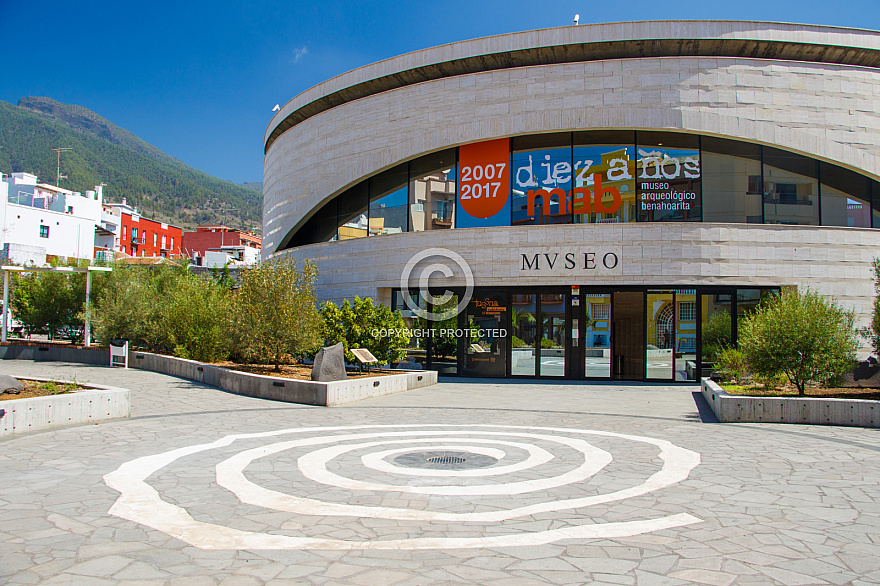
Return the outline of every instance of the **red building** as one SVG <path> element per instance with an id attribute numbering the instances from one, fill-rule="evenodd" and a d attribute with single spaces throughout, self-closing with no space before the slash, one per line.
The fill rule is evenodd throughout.
<path id="1" fill-rule="evenodd" d="M 257 251 L 261 251 L 261 239 L 253 234 L 228 227 L 224 225 L 199 225 L 194 232 L 183 232 L 181 251 L 189 259 L 204 258 L 207 251 L 213 251 L 228 250 L 241 247 L 251 248 Z"/>
<path id="2" fill-rule="evenodd" d="M 159 257 L 174 258 L 179 257 L 182 243 L 182 228 L 142 217 L 136 210 L 124 202 L 120 204 L 106 204 L 118 217 L 119 224 L 118 231 L 119 237 L 117 250 L 134 257 Z"/>

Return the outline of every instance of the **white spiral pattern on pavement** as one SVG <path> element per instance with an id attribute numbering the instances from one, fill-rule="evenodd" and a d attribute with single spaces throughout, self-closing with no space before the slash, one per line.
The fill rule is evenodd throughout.
<path id="1" fill-rule="evenodd" d="M 121 493 L 109 513 L 151 527 L 202 549 L 444 549 L 542 545 L 560 540 L 623 537 L 700 522 L 698 518 L 683 512 L 658 518 L 594 524 L 582 511 L 573 511 L 643 495 L 682 482 L 700 462 L 699 454 L 659 439 L 595 430 L 497 425 L 422 424 L 418 425 L 372 425 L 302 428 L 226 436 L 214 442 L 181 448 L 133 460 L 104 476 L 105 484 Z M 467 524 L 463 530 L 480 532 L 479 523 L 493 528 L 481 537 L 413 537 L 405 539 L 352 540 L 248 531 L 197 520 L 184 508 L 166 500 L 145 480 L 179 459 L 232 445 L 236 441 L 294 435 L 294 440 L 277 442 L 242 451 L 215 465 L 217 485 L 231 491 L 242 503 L 300 515 L 387 519 L 421 524 L 404 532 L 438 533 L 429 523 Z M 473 498 L 495 497 L 488 509 L 465 513 L 333 502 L 280 492 L 259 486 L 244 476 L 246 467 L 260 458 L 284 454 L 296 450 L 298 474 L 316 484 L 310 495 L 329 489 L 350 491 L 353 500 L 360 490 L 375 494 L 435 495 L 454 499 L 475 510 Z M 662 467 L 637 485 L 602 494 L 565 498 L 553 491 L 585 483 L 614 460 L 612 454 L 585 441 L 590 436 L 656 447 Z M 473 469 L 409 468 L 393 462 L 393 456 L 439 450 L 478 454 L 499 460 L 495 464 Z M 556 529 L 499 533 L 496 523 L 538 514 L 570 511 L 562 521 L 571 525 Z M 560 473 L 541 472 L 540 468 L 559 459 L 545 447 L 552 443 L 579 455 L 581 462 Z M 350 455 L 359 452 L 363 473 L 389 477 L 385 483 L 346 477 L 327 468 L 331 461 L 348 456 L 345 472 L 354 476 L 358 471 Z M 531 478 L 504 481 L 507 476 L 531 471 Z M 533 495 L 529 503 L 517 503 L 517 495 Z M 545 498 L 535 503 L 535 495 Z M 500 509 L 498 502 L 510 505 Z"/>

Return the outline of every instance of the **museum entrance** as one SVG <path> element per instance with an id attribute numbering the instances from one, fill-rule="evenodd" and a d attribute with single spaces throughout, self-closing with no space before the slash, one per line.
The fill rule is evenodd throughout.
<path id="1" fill-rule="evenodd" d="M 778 292 L 778 288 L 701 287 L 692 289 L 629 287 L 568 286 L 515 288 L 477 287 L 466 304 L 461 291 L 435 293 L 431 304 L 415 291 L 409 291 L 409 304 L 400 290 L 395 292 L 394 308 L 402 312 L 410 340 L 403 363 L 453 376 L 664 382 L 690 382 L 710 374 L 719 351 L 736 345 L 737 323 L 757 307 L 763 297 Z M 421 311 L 432 311 L 431 317 L 418 317 Z M 462 312 L 455 315 L 457 305 Z"/>

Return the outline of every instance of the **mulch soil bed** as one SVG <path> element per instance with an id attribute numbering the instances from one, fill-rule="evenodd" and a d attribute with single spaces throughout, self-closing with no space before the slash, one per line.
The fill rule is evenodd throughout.
<path id="1" fill-rule="evenodd" d="M 840 387 L 836 388 L 806 387 L 805 396 L 809 398 L 834 398 L 880 400 L 880 389 Z M 792 385 L 787 385 L 783 387 L 767 390 L 760 386 L 745 386 L 721 385 L 725 392 L 732 395 L 763 397 L 797 397 L 798 393 L 796 387 Z"/>
<path id="2" fill-rule="evenodd" d="M 228 362 L 223 362 L 213 363 L 213 365 L 232 370 L 267 376 L 303 380 L 311 380 L 311 367 L 307 365 L 297 365 L 281 364 L 281 372 L 276 372 L 273 365 L 243 364 Z M 396 374 L 401 374 L 401 371 L 373 368 L 369 373 L 365 369 L 362 373 L 356 370 L 349 370 L 347 374 L 349 378 L 362 378 L 376 376 L 384 376 Z"/>
<path id="3" fill-rule="evenodd" d="M 50 396 L 69 393 L 82 388 L 82 387 L 61 383 L 49 383 L 19 379 L 24 386 L 23 390 L 17 394 L 7 393 L 0 393 L 0 401 Z"/>

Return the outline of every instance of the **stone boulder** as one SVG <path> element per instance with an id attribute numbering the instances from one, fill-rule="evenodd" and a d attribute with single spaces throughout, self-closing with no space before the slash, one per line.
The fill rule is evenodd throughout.
<path id="1" fill-rule="evenodd" d="M 321 382 L 329 382 L 348 379 L 345 367 L 344 350 L 343 342 L 333 346 L 321 348 L 315 357 L 311 373 L 311 380 Z"/>
<path id="2" fill-rule="evenodd" d="M 25 385 L 13 377 L 8 375 L 0 374 L 0 393 L 19 394 Z"/>

